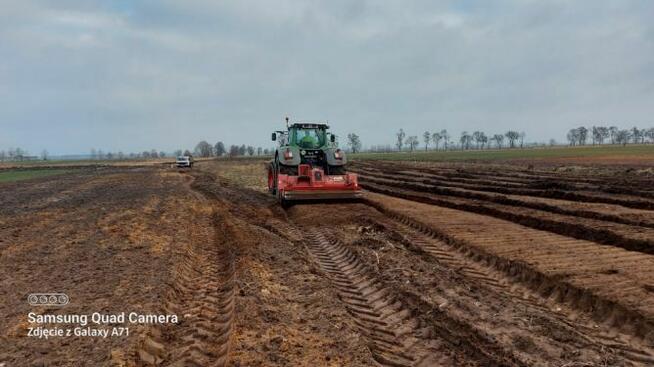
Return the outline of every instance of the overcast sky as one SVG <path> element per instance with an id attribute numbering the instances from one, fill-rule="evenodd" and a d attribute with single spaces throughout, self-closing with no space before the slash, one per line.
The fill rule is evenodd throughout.
<path id="1" fill-rule="evenodd" d="M 626 126 L 654 127 L 654 1 L 540 1 L 518 0 L 496 1 L 211 1 L 67 1 L 0 0 L 0 149 L 19 146 L 37 155 L 45 147 L 52 154 L 88 153 L 91 147 L 108 151 L 172 150 L 192 147 L 200 140 L 270 146 L 270 132 L 282 127 L 284 116 L 306 120 L 328 120 L 337 134 L 358 133 L 364 145 L 392 143 L 394 132 L 401 126 L 411 135 L 447 128 L 455 137 L 463 130 L 493 132 L 515 129 L 526 131 L 529 140 L 563 139 L 567 130 L 575 125 L 608 122 Z"/>

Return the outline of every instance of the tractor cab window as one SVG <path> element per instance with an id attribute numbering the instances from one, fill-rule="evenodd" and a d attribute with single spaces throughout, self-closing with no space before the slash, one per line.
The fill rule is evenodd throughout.
<path id="1" fill-rule="evenodd" d="M 325 135 L 323 130 L 319 129 L 311 128 L 306 129 L 297 129 L 295 132 L 295 141 L 298 146 L 302 148 L 309 149 L 314 149 L 319 148 L 324 145 L 324 141 Z"/>

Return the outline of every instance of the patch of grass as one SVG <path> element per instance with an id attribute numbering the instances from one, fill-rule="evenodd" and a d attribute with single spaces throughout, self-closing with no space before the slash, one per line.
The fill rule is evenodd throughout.
<path id="1" fill-rule="evenodd" d="M 364 160 L 397 160 L 428 161 L 503 160 L 528 159 L 571 158 L 624 157 L 634 157 L 654 159 L 654 144 L 640 145 L 614 146 L 558 147 L 527 148 L 521 149 L 450 151 L 415 151 L 411 153 L 407 152 L 375 153 L 365 153 L 351 154 L 350 158 Z"/>
<path id="2" fill-rule="evenodd" d="M 5 182 L 9 182 L 32 179 L 37 178 L 64 174 L 70 172 L 70 170 L 56 169 L 44 169 L 40 170 L 14 170 L 0 171 L 0 183 Z"/>
<path id="3" fill-rule="evenodd" d="M 267 171 L 265 167 L 267 160 L 260 158 L 259 159 L 249 158 L 225 159 L 213 160 L 199 164 L 198 168 L 210 171 L 236 185 L 262 192 L 267 192 Z"/>

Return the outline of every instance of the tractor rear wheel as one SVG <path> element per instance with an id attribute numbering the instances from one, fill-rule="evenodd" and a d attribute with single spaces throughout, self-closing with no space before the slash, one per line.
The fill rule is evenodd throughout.
<path id="1" fill-rule="evenodd" d="M 277 166 L 274 162 L 270 162 L 268 166 L 268 189 L 271 194 L 275 195 L 277 192 Z"/>

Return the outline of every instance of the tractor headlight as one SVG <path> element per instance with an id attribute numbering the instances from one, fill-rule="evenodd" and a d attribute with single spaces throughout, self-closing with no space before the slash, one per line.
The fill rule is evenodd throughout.
<path id="1" fill-rule="evenodd" d="M 343 158 L 343 154 L 341 150 L 339 149 L 334 152 L 334 158 L 338 160 L 344 159 Z"/>
<path id="2" fill-rule="evenodd" d="M 293 159 L 293 155 L 291 150 L 290 152 L 290 149 L 287 149 L 284 153 L 284 159 L 286 160 Z"/>

